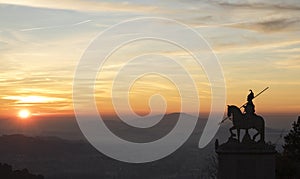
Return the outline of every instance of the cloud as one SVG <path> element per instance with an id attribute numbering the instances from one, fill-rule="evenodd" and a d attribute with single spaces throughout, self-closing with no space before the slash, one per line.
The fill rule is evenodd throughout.
<path id="1" fill-rule="evenodd" d="M 297 0 L 293 1 L 262 1 L 256 0 L 258 1 L 246 1 L 248 2 L 242 1 L 232 1 L 220 0 L 219 0 L 213 2 L 216 2 L 221 6 L 225 8 L 244 8 L 257 9 L 255 10 L 262 9 L 281 10 L 292 10 L 296 11 L 300 10 L 300 4 L 296 2 L 298 1 Z"/>
<path id="2" fill-rule="evenodd" d="M 265 33 L 276 32 L 290 31 L 294 31 L 299 29 L 300 4 L 299 1 L 281 1 L 275 0 L 271 1 L 253 0 L 249 1 L 227 0 L 223 0 L 205 1 L 200 3 L 199 1 L 192 0 L 185 3 L 187 7 L 191 2 L 195 3 L 194 9 L 184 8 L 181 12 L 185 18 L 184 21 L 196 28 L 216 28 L 221 27 L 238 28 L 251 30 Z M 189 14 L 188 16 L 185 14 Z"/>
<path id="3" fill-rule="evenodd" d="M 255 22 L 251 22 L 239 23 L 231 25 L 231 27 L 246 29 L 253 30 L 266 33 L 278 32 L 289 31 L 296 31 L 300 29 L 300 18 L 296 17 L 292 18 L 270 18 L 266 20 L 263 20 Z"/>

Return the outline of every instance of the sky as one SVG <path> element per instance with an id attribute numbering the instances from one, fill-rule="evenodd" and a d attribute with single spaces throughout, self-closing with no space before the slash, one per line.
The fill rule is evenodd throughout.
<path id="1" fill-rule="evenodd" d="M 300 48 L 300 2 L 296 0 L 250 0 L 246 1 L 232 0 L 216 0 L 208 1 L 184 0 L 124 1 L 72 0 L 57 1 L 49 0 L 0 0 L 0 116 L 16 116 L 21 109 L 29 109 L 33 115 L 64 115 L 73 114 L 72 88 L 75 72 L 80 59 L 91 42 L 100 33 L 114 25 L 130 19 L 148 17 L 155 17 L 171 19 L 186 25 L 198 33 L 205 39 L 212 51 L 216 55 L 223 70 L 226 88 L 226 103 L 241 106 L 245 101 L 250 88 L 257 94 L 267 86 L 271 88 L 254 101 L 257 114 L 290 114 L 299 115 L 300 103 L 300 60 L 299 56 Z M 114 114 L 112 98 L 112 91 L 117 94 L 117 101 L 125 101 L 128 97 L 132 110 L 138 114 L 148 114 L 151 110 L 157 113 L 162 112 L 161 97 L 155 98 L 155 95 L 163 96 L 167 105 L 165 112 L 179 112 L 181 105 L 181 98 L 178 86 L 188 89 L 192 88 L 191 84 L 184 80 L 178 69 L 184 67 L 192 77 L 198 93 L 200 102 L 200 112 L 206 113 L 211 110 L 211 85 L 201 65 L 197 64 L 190 54 L 178 47 L 162 41 L 147 39 L 149 40 L 135 41 L 123 46 L 110 56 L 98 74 L 95 86 L 95 98 L 100 111 L 105 114 Z M 156 54 L 157 56 L 146 56 L 130 62 L 123 77 L 145 70 L 151 66 L 151 59 L 155 59 L 155 65 L 159 68 L 163 67 L 167 74 L 175 75 L 181 82 L 176 85 L 165 76 L 154 74 L 148 74 L 139 77 L 126 93 L 120 89 L 113 89 L 113 81 L 124 65 L 124 59 L 130 59 L 146 54 Z M 181 63 L 182 67 L 165 59 L 165 56 Z M 190 95 L 183 97 L 193 103 L 195 96 Z M 118 109 L 122 113 L 127 113 L 128 109 L 122 106 Z M 117 34 L 111 37 L 112 42 L 116 38 L 125 34 Z M 185 39 L 185 34 L 178 33 L 179 38 Z M 120 85 L 128 85 L 126 81 L 121 81 Z M 171 28 L 165 23 L 166 28 Z M 100 54 L 102 49 L 98 49 Z M 196 51 L 201 49 L 191 49 Z"/>

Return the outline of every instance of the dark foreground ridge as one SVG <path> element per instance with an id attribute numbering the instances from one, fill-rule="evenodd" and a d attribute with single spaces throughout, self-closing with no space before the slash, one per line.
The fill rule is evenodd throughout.
<path id="1" fill-rule="evenodd" d="M 0 163 L 0 178 L 3 179 L 44 179 L 44 176 L 40 175 L 37 175 L 29 173 L 28 169 L 17 170 L 13 170 L 11 165 L 9 165 L 5 163 L 4 164 Z"/>
<path id="2" fill-rule="evenodd" d="M 108 179 L 121 178 L 140 179 L 142 175 L 144 179 L 169 178 L 177 179 L 178 178 L 204 178 L 211 173 L 207 168 L 211 164 L 206 160 L 210 160 L 209 155 L 213 149 L 213 146 L 201 150 L 197 148 L 197 144 L 198 138 L 188 142 L 174 153 L 164 159 L 157 161 L 138 165 L 134 164 L 126 163 L 114 160 L 102 154 L 95 149 L 86 141 L 71 141 L 53 137 L 30 137 L 18 134 L 16 135 L 6 135 L 0 136 L 0 157 L 2 163 L 8 163 L 14 166 L 14 168 L 26 168 L 33 173 L 41 173 L 47 179 L 61 179 L 70 178 L 74 179 L 91 178 L 103 178 Z M 7 178 L 0 175 L 0 179 L 5 179 Z"/>

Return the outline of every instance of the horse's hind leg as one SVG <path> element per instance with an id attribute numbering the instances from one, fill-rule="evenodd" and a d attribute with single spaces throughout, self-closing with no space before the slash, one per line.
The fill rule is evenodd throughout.
<path id="1" fill-rule="evenodd" d="M 231 131 L 236 129 L 236 127 L 234 126 L 229 129 L 231 134 L 231 137 L 237 136 Z"/>
<path id="2" fill-rule="evenodd" d="M 237 134 L 238 142 L 240 142 L 240 130 L 241 129 L 237 128 Z"/>
<path id="3" fill-rule="evenodd" d="M 261 142 L 265 142 L 265 133 L 264 129 L 265 131 L 264 126 L 261 131 L 261 140 L 260 138 Z"/>

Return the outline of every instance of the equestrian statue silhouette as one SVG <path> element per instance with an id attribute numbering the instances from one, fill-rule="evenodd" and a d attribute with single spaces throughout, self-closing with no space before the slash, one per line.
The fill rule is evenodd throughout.
<path id="1" fill-rule="evenodd" d="M 231 119 L 233 124 L 233 126 L 229 129 L 231 134 L 231 137 L 235 137 L 237 135 L 238 142 L 239 140 L 240 142 L 240 129 L 244 129 L 247 135 L 249 135 L 248 130 L 251 129 L 255 129 L 258 133 L 254 134 L 252 140 L 255 141 L 257 136 L 260 135 L 260 140 L 258 141 L 264 142 L 265 138 L 265 123 L 263 117 L 259 116 L 260 115 L 255 114 L 255 105 L 254 105 L 252 100 L 268 89 L 269 87 L 265 88 L 265 89 L 255 96 L 252 90 L 250 90 L 250 94 L 247 97 L 247 103 L 246 103 L 240 107 L 239 107 L 232 105 L 228 105 L 227 113 L 227 117 L 222 121 L 220 122 L 222 123 L 227 119 Z M 233 134 L 233 130 L 236 130 L 238 134 Z M 241 110 L 241 108 L 244 108 L 244 114 Z"/>

